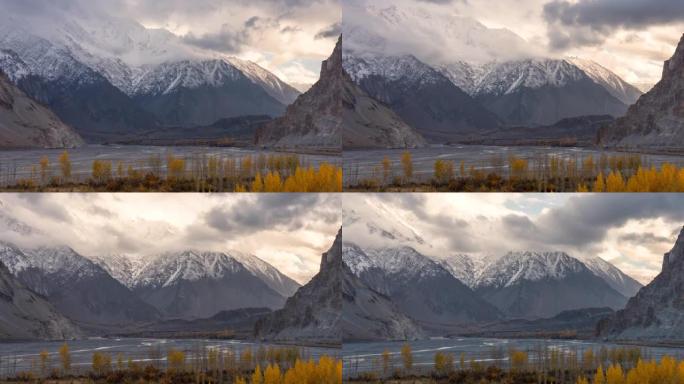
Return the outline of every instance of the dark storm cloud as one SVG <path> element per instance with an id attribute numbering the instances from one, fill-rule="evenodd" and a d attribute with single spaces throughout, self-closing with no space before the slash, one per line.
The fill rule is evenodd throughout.
<path id="1" fill-rule="evenodd" d="M 684 0 L 581 0 L 575 3 L 565 0 L 554 0 L 544 5 L 543 12 L 543 17 L 549 25 L 548 34 L 552 48 L 562 49 L 574 46 L 585 46 L 601 44 L 606 38 L 620 28 L 636 30 L 641 30 L 650 26 L 684 22 Z"/>
<path id="2" fill-rule="evenodd" d="M 332 38 L 338 38 L 342 31 L 342 27 L 340 22 L 333 24 L 322 30 L 315 35 L 315 39 Z"/>
<path id="3" fill-rule="evenodd" d="M 27 201 L 29 209 L 35 214 L 39 216 L 44 216 L 67 223 L 71 223 L 73 219 L 69 213 L 65 208 L 43 194 L 32 194 L 20 194 L 18 195 L 20 199 Z"/>
<path id="4" fill-rule="evenodd" d="M 241 29 L 235 30 L 228 24 L 224 24 L 217 33 L 209 33 L 201 35 L 196 35 L 192 33 L 183 36 L 183 40 L 188 44 L 207 49 L 221 51 L 227 53 L 239 53 L 243 46 L 247 45 L 251 40 L 252 36 L 265 30 L 280 29 L 279 21 L 269 18 L 262 18 L 257 16 L 253 16 L 246 20 Z"/>
<path id="5" fill-rule="evenodd" d="M 661 218 L 674 223 L 684 224 L 684 197 L 677 194 L 663 194 L 654 199 L 652 195 L 625 194 L 609 195 L 598 194 L 580 197 L 571 197 L 564 205 L 552 208 L 542 214 L 533 222 L 528 218 L 520 216 L 507 216 L 502 221 L 504 228 L 514 235 L 532 241 L 581 247 L 585 247 L 603 240 L 608 230 L 615 227 L 620 227 L 630 220 L 640 220 Z"/>
<path id="6" fill-rule="evenodd" d="M 225 232 L 241 233 L 278 228 L 286 228 L 290 230 L 296 230 L 315 220 L 321 220 L 328 223 L 340 220 L 327 211 L 319 211 L 320 203 L 329 198 L 313 194 L 279 194 L 262 196 L 258 199 L 254 199 L 230 206 L 217 206 L 204 215 L 205 224 L 214 229 Z"/>
<path id="7" fill-rule="evenodd" d="M 637 245 L 641 244 L 652 243 L 668 243 L 672 240 L 670 238 L 662 236 L 657 236 L 651 233 L 629 233 L 619 236 L 620 241 L 629 242 Z"/>

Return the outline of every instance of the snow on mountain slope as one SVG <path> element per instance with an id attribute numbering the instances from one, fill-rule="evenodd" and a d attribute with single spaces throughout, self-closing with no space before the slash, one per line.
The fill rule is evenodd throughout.
<path id="1" fill-rule="evenodd" d="M 12 274 L 17 275 L 31 268 L 37 269 L 46 274 L 54 274 L 65 280 L 93 276 L 98 274 L 101 270 L 97 265 L 80 255 L 70 248 L 65 246 L 47 247 L 40 247 L 32 249 L 20 249 L 12 244 L 0 241 L 0 259 L 6 266 Z"/>
<path id="2" fill-rule="evenodd" d="M 377 55 L 365 54 L 361 56 L 349 55 L 343 55 L 343 66 L 354 82 L 358 84 L 365 78 L 372 76 L 379 76 L 391 81 L 396 81 L 400 80 L 415 84 L 430 84 L 439 81 L 441 77 L 436 71 L 429 66 L 421 62 L 411 55 L 393 56 L 383 56 Z"/>
<path id="3" fill-rule="evenodd" d="M 373 268 L 377 268 L 389 274 L 402 275 L 408 279 L 423 278 L 434 276 L 444 271 L 443 267 L 436 262 L 409 247 L 370 249 L 361 250 L 361 248 L 351 243 L 343 243 L 343 261 L 355 275 L 359 276 L 364 272 Z"/>
<path id="4" fill-rule="evenodd" d="M 236 251 L 230 251 L 230 255 L 236 259 L 248 270 L 254 275 L 262 280 L 270 287 L 285 297 L 289 297 L 293 295 L 301 285 L 282 273 L 270 264 L 259 258 L 253 255 Z"/>
<path id="5" fill-rule="evenodd" d="M 521 88 L 538 88 L 544 86 L 562 87 L 572 82 L 581 80 L 586 76 L 582 70 L 564 60 L 540 59 L 527 59 L 527 60 L 507 62 L 489 66 L 475 86 L 475 94 L 501 95 L 514 93 Z"/>
<path id="6" fill-rule="evenodd" d="M 105 270 L 114 278 L 129 288 L 132 288 L 134 283 L 134 276 L 137 270 L 143 266 L 143 261 L 138 258 L 131 258 L 130 256 L 123 254 L 110 254 L 105 256 L 98 256 L 90 257 L 90 259 Z"/>
<path id="7" fill-rule="evenodd" d="M 411 226 L 409 221 L 389 206 L 378 200 L 366 198 L 361 195 L 350 198 L 349 203 L 343 207 L 343 216 L 345 237 L 350 241 L 364 246 L 371 245 L 375 247 L 409 246 L 419 250 L 431 249 L 431 245 Z"/>
<path id="8" fill-rule="evenodd" d="M 604 280 L 614 289 L 626 297 L 633 297 L 643 286 L 637 281 L 623 272 L 612 264 L 605 260 L 599 257 L 579 257 L 586 267 L 590 269 L 593 273 Z"/>
<path id="9" fill-rule="evenodd" d="M 588 76 L 598 84 L 602 86 L 615 97 L 624 103 L 628 105 L 635 103 L 638 98 L 644 93 L 638 89 L 625 81 L 613 72 L 597 63 L 591 60 L 574 57 L 566 59 L 566 60 L 581 69 Z"/>
<path id="10" fill-rule="evenodd" d="M 243 60 L 233 57 L 228 57 L 226 60 L 254 82 L 259 85 L 271 96 L 283 104 L 288 105 L 294 102 L 301 92 L 293 86 L 286 83 L 272 73 L 255 63 L 247 60 Z"/>
<path id="11" fill-rule="evenodd" d="M 221 86 L 227 84 L 240 78 L 241 72 L 227 62 L 222 60 L 193 61 L 186 60 L 182 61 L 163 63 L 157 66 L 145 67 L 140 74 L 134 81 L 130 94 L 137 95 L 145 95 L 149 94 L 156 95 L 168 94 L 179 88 L 196 88 L 203 85 L 216 86 Z"/>
<path id="12" fill-rule="evenodd" d="M 286 105 L 294 101 L 299 92 L 256 63 L 227 56 L 214 51 L 202 49 L 185 44 L 182 39 L 165 29 L 147 28 L 133 20 L 84 9 L 63 9 L 58 5 L 48 2 L 43 13 L 29 16 L 0 15 L 0 48 L 10 49 L 18 53 L 21 58 L 26 60 L 26 51 L 35 49 L 35 42 L 40 41 L 42 45 L 49 44 L 57 53 L 51 56 L 53 60 L 49 64 L 45 59 L 42 65 L 31 68 L 32 72 L 47 78 L 58 77 L 55 66 L 65 60 L 75 60 L 100 74 L 116 87 L 128 95 L 134 95 L 144 80 L 150 68 L 173 63 L 193 63 L 216 60 L 228 62 L 277 100 Z M 211 77 L 204 77 L 205 85 L 214 84 Z"/>
<path id="13" fill-rule="evenodd" d="M 270 264 L 253 255 L 237 251 L 215 252 L 184 251 L 184 252 L 171 252 L 159 255 L 148 260 L 141 257 L 135 257 L 119 254 L 91 257 L 94 261 L 116 279 L 131 289 L 144 286 L 156 287 L 173 285 L 182 280 L 193 281 L 204 279 L 219 279 L 244 269 L 261 280 L 272 289 L 285 297 L 289 297 L 299 288 L 299 284 L 279 271 Z"/>
<path id="14" fill-rule="evenodd" d="M 533 55 L 538 51 L 518 35 L 507 29 L 488 28 L 477 20 L 448 12 L 436 13 L 421 6 L 386 6 L 343 4 L 345 19 L 343 26 L 343 34 L 345 38 L 345 48 L 359 52 L 378 52 L 384 54 L 408 54 L 419 50 L 435 60 L 427 60 L 432 64 L 457 60 L 464 60 L 480 62 L 486 62 L 496 59 L 512 59 Z"/>
<path id="15" fill-rule="evenodd" d="M 488 264 L 483 270 L 475 283 L 476 288 L 486 286 L 490 286 L 498 288 L 511 286 L 524 280 L 532 281 L 536 281 L 544 279 L 561 279 L 572 273 L 576 273 L 586 268 L 580 261 L 570 256 L 563 252 L 510 252 L 505 255 L 496 261 Z"/>

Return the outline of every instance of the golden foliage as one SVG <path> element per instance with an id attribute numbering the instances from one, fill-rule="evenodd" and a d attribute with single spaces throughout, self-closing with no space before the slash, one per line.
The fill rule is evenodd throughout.
<path id="1" fill-rule="evenodd" d="M 407 343 L 402 346 L 401 351 L 401 355 L 404 368 L 406 371 L 410 371 L 412 369 L 413 365 L 413 358 L 411 346 Z"/>
<path id="2" fill-rule="evenodd" d="M 185 365 L 185 352 L 172 348 L 167 351 L 168 370 L 174 372 L 178 372 L 183 370 Z"/>
<path id="3" fill-rule="evenodd" d="M 410 152 L 405 150 L 402 154 L 401 159 L 402 168 L 404 179 L 405 183 L 406 182 L 411 180 L 413 176 L 413 169 L 412 156 Z"/>
<path id="4" fill-rule="evenodd" d="M 101 376 L 106 374 L 111 371 L 111 357 L 107 354 L 99 352 L 94 352 L 92 356 L 92 370 L 96 375 Z"/>
<path id="5" fill-rule="evenodd" d="M 445 184 L 454 179 L 454 165 L 453 161 L 439 159 L 434 162 L 434 177 L 437 182 L 441 184 Z"/>
<path id="6" fill-rule="evenodd" d="M 58 162 L 59 161 L 61 173 L 64 180 L 68 181 L 71 177 L 72 168 L 69 154 L 66 150 L 59 156 Z"/>
<path id="7" fill-rule="evenodd" d="M 509 352 L 509 356 L 511 363 L 511 368 L 516 371 L 520 371 L 526 369 L 528 362 L 528 355 L 526 352 L 513 349 Z"/>
<path id="8" fill-rule="evenodd" d="M 70 371 L 71 367 L 71 358 L 70 351 L 68 346 L 65 342 L 59 349 L 58 353 L 59 353 L 61 365 L 62 365 L 62 368 L 65 373 Z"/>

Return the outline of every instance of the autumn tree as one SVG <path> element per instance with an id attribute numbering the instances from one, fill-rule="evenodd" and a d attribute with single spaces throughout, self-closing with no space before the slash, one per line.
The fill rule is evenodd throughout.
<path id="1" fill-rule="evenodd" d="M 603 368 L 600 364 L 593 379 L 593 384 L 606 384 L 606 380 Z"/>
<path id="2" fill-rule="evenodd" d="M 252 183 L 251 191 L 254 192 L 263 192 L 264 186 L 261 175 L 258 171 L 253 182 Z"/>
<path id="3" fill-rule="evenodd" d="M 168 370 L 171 372 L 179 372 L 183 370 L 185 365 L 185 352 L 172 348 L 168 350 L 167 354 Z"/>
<path id="4" fill-rule="evenodd" d="M 92 356 L 92 369 L 95 374 L 99 376 L 102 376 L 106 374 L 111 371 L 111 357 L 107 354 L 99 352 L 94 352 Z"/>
<path id="5" fill-rule="evenodd" d="M 411 370 L 413 366 L 413 358 L 411 346 L 407 343 L 406 343 L 402 346 L 401 351 L 401 355 L 404 368 L 407 372 L 411 371 Z"/>
<path id="6" fill-rule="evenodd" d="M 405 150 L 402 154 L 401 159 L 402 168 L 404 180 L 405 182 L 409 182 L 412 179 L 413 175 L 413 167 L 412 156 L 410 152 Z"/>
<path id="7" fill-rule="evenodd" d="M 382 164 L 383 176 L 383 182 L 384 184 L 388 184 L 390 180 L 392 167 L 391 161 L 388 156 L 385 156 L 382 161 L 381 166 Z"/>
<path id="8" fill-rule="evenodd" d="M 69 348 L 66 342 L 59 349 L 58 353 L 59 353 L 61 365 L 64 372 L 64 373 L 68 373 L 71 369 L 71 357 Z"/>
<path id="9" fill-rule="evenodd" d="M 65 180 L 63 181 L 68 181 L 71 177 L 72 171 L 72 167 L 69 154 L 66 150 L 59 156 L 58 162 L 59 161 L 62 178 Z"/>
<path id="10" fill-rule="evenodd" d="M 389 350 L 385 349 L 382 354 L 382 359 L 383 375 L 387 376 L 389 374 L 391 361 L 391 356 Z"/>
<path id="11" fill-rule="evenodd" d="M 264 379 L 260 366 L 257 364 L 255 369 L 252 375 L 251 384 L 263 384 Z"/>
<path id="12" fill-rule="evenodd" d="M 453 161 L 439 159 L 434 162 L 434 177 L 436 181 L 440 184 L 447 184 L 450 180 L 454 179 L 454 166 Z"/>

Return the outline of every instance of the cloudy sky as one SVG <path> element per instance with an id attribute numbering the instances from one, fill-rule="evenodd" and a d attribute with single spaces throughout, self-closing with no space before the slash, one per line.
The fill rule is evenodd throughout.
<path id="1" fill-rule="evenodd" d="M 340 0 L 100 0 L 0 0 L 0 4 L 5 16 L 14 17 L 26 23 L 36 22 L 29 26 L 32 32 L 43 29 L 58 35 L 64 28 L 63 24 L 75 22 L 86 26 L 92 41 L 103 40 L 107 46 L 99 47 L 114 54 L 123 52 L 127 48 L 112 18 L 134 21 L 150 29 L 164 29 L 175 35 L 175 41 L 164 41 L 168 50 L 183 50 L 180 44 L 195 48 L 254 61 L 291 84 L 313 83 L 318 79 L 321 61 L 328 57 L 332 51 L 339 33 L 341 14 Z M 135 43 L 145 47 L 149 42 L 147 37 L 137 35 L 129 28 L 129 35 Z M 166 39 L 151 38 L 152 45 Z M 62 20 L 68 21 L 61 25 L 52 25 Z M 98 30 L 89 30 L 94 25 Z"/>
<path id="2" fill-rule="evenodd" d="M 626 273 L 643 283 L 647 283 L 660 272 L 663 254 L 671 249 L 684 223 L 684 196 L 677 194 L 559 194 L 441 194 L 391 194 L 345 195 L 344 202 L 345 212 L 352 209 L 367 222 L 375 222 L 383 229 L 397 234 L 413 232 L 426 242 L 422 245 L 411 244 L 425 254 L 435 257 L 464 253 L 479 255 L 500 255 L 509 251 L 529 250 L 548 251 L 561 250 L 578 257 L 598 256 L 612 263 Z M 380 236 L 372 236 L 365 225 L 351 230 L 347 212 L 343 231 L 345 240 L 372 247 L 395 245 L 397 241 L 380 240 Z"/>
<path id="3" fill-rule="evenodd" d="M 0 215 L 0 239 L 26 247 L 54 244 L 66 244 L 85 256 L 124 254 L 134 257 L 144 257 L 166 251 L 177 251 L 190 249 L 221 251 L 233 249 L 254 254 L 273 265 L 282 272 L 301 283 L 305 283 L 318 272 L 321 254 L 329 249 L 341 224 L 340 196 L 335 194 L 222 194 L 218 195 L 204 194 L 2 194 L 0 214 L 25 223 L 40 233 L 26 237 L 8 230 Z"/>
<path id="4" fill-rule="evenodd" d="M 375 12 L 359 13 L 358 8 L 374 7 L 379 9 L 394 6 L 408 13 L 410 21 L 402 28 L 412 33 L 397 33 L 390 28 L 378 29 L 386 38 L 403 40 L 404 46 L 413 39 L 415 43 L 411 48 L 419 55 L 434 55 L 434 50 L 441 50 L 444 55 L 462 59 L 464 54 L 477 58 L 474 46 L 483 45 L 505 58 L 536 53 L 553 57 L 575 56 L 592 59 L 609 68 L 629 82 L 636 84 L 657 82 L 660 78 L 663 62 L 671 56 L 684 30 L 684 1 L 677 0 L 436 0 L 343 0 L 343 29 L 355 24 L 372 25 L 374 17 L 379 25 Z M 473 30 L 457 43 L 446 41 L 440 36 L 449 30 L 440 20 L 466 17 L 475 19 L 490 29 L 503 29 L 513 32 L 527 42 L 524 47 L 505 37 L 502 30 L 485 32 Z M 423 25 L 432 25 L 432 38 L 420 31 Z M 431 21 L 427 23 L 420 22 L 428 16 Z M 392 15 L 389 19 L 400 20 Z"/>

